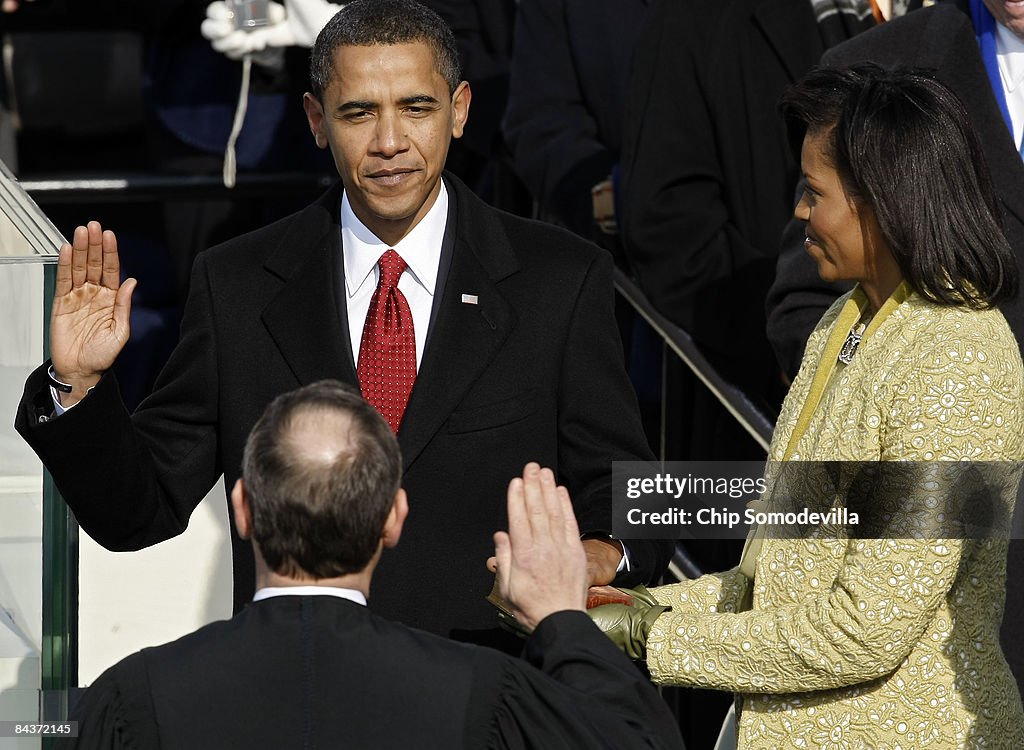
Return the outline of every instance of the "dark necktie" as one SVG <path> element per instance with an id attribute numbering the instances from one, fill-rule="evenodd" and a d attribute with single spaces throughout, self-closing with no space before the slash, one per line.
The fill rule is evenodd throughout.
<path id="1" fill-rule="evenodd" d="M 363 397 L 381 413 L 393 430 L 397 433 L 416 377 L 416 346 L 412 313 L 407 300 L 398 287 L 398 281 L 408 265 L 392 248 L 379 258 L 380 274 L 378 284 L 370 303 L 362 334 L 357 371 Z"/>

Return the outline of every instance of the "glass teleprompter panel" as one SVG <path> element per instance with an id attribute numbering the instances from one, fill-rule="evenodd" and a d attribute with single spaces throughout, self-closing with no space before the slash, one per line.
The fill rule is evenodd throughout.
<path id="1" fill-rule="evenodd" d="M 44 472 L 38 459 L 13 429 L 14 415 L 28 374 L 46 358 L 45 334 L 55 267 L 62 236 L 0 161 L 0 721 L 33 722 L 40 720 L 40 690 L 48 687 L 44 679 L 54 639 L 44 626 L 47 597 L 44 586 L 46 561 L 44 519 Z M 0 747 L 25 748 L 40 747 L 39 738 L 0 738 Z M 64 589 L 66 581 L 54 583 L 51 575 L 51 590 Z"/>
<path id="2" fill-rule="evenodd" d="M 35 261 L 44 263 L 54 262 L 63 238 L 50 221 L 23 189 L 6 166 L 0 161 L 0 263 Z"/>

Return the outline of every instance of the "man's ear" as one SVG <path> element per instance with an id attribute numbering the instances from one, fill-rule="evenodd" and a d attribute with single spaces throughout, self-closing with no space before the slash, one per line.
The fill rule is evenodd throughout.
<path id="1" fill-rule="evenodd" d="M 398 543 L 405 520 L 408 514 L 408 504 L 406 491 L 400 488 L 396 494 L 392 507 L 385 522 L 382 533 L 382 543 L 384 547 L 389 548 L 395 547 Z"/>
<path id="2" fill-rule="evenodd" d="M 453 120 L 452 136 L 457 139 L 462 137 L 468 119 L 470 106 L 472 95 L 469 83 L 463 80 L 456 89 L 452 96 L 452 102 L 454 115 Z"/>
<path id="3" fill-rule="evenodd" d="M 232 490 L 230 498 L 234 517 L 234 521 L 237 532 L 240 538 L 244 540 L 250 538 L 252 530 L 252 524 L 251 509 L 242 478 L 238 478 Z"/>
<path id="4" fill-rule="evenodd" d="M 324 128 L 325 128 L 325 118 L 322 105 L 318 99 L 312 93 L 306 92 L 303 96 L 303 105 L 311 132 L 313 134 L 317 147 L 321 149 L 326 149 L 329 145 Z"/>

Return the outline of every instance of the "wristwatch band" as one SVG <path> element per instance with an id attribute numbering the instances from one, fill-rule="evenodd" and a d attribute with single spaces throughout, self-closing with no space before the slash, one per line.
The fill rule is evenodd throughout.
<path id="1" fill-rule="evenodd" d="M 50 385 L 57 390 L 64 393 L 71 393 L 73 389 L 72 385 L 63 382 L 56 378 L 55 372 L 52 365 L 48 369 L 47 374 Z"/>

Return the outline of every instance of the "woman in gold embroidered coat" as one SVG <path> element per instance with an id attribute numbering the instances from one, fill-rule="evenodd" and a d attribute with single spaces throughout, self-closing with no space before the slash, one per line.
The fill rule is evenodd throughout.
<path id="1" fill-rule="evenodd" d="M 1024 370 L 1014 337 L 994 303 L 1015 292 L 1015 262 L 994 218 L 998 211 L 979 146 L 958 100 L 930 78 L 868 66 L 845 71 L 818 71 L 786 96 L 781 107 L 800 155 L 807 186 L 795 214 L 807 223 L 805 244 L 824 279 L 851 279 L 859 283 L 827 312 L 808 341 L 801 369 L 786 399 L 770 450 L 769 461 L 1020 461 L 1024 456 Z M 1018 689 L 999 646 L 1007 556 L 1005 538 L 917 538 L 898 533 L 882 539 L 855 538 L 840 532 L 801 540 L 752 536 L 739 568 L 652 590 L 659 604 L 673 608 L 657 616 L 657 607 L 632 632 L 646 641 L 646 662 L 656 683 L 721 689 L 738 693 L 737 745 L 742 750 L 890 748 L 1024 748 L 1024 714 Z M 999 498 L 1012 507 L 1012 490 Z"/>

